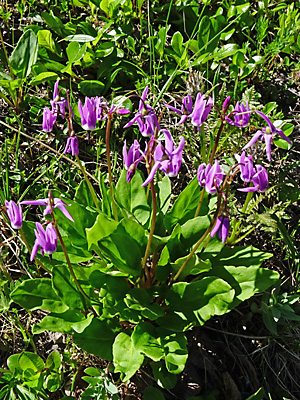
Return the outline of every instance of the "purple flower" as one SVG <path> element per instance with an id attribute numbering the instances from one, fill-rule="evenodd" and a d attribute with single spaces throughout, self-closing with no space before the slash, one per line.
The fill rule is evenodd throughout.
<path id="1" fill-rule="evenodd" d="M 272 140 L 276 135 L 277 133 L 283 139 L 287 141 L 291 146 L 293 144 L 292 143 L 289 138 L 285 135 L 281 129 L 276 128 L 270 120 L 266 115 L 259 111 L 255 112 L 262 117 L 267 123 L 268 127 L 263 127 L 261 130 L 257 131 L 253 137 L 250 141 L 243 149 L 244 150 L 250 147 L 260 138 L 264 138 L 266 145 L 266 152 L 269 163 L 271 160 L 271 144 Z"/>
<path id="2" fill-rule="evenodd" d="M 145 187 L 148 183 L 152 181 L 156 172 L 158 168 L 165 173 L 169 177 L 173 177 L 177 175 L 179 171 L 182 161 L 182 153 L 185 142 L 184 136 L 182 137 L 178 147 L 175 146 L 171 135 L 168 130 L 164 129 L 163 131 L 165 136 L 165 146 L 163 146 L 160 141 L 154 152 L 154 160 L 155 162 L 146 181 L 141 185 Z"/>
<path id="3" fill-rule="evenodd" d="M 206 101 L 205 96 L 200 93 L 198 93 L 196 99 L 193 112 L 190 115 L 191 120 L 193 125 L 199 127 L 205 122 L 211 109 L 212 104 L 213 106 L 213 101 L 211 97 L 207 100 Z"/>
<path id="4" fill-rule="evenodd" d="M 77 155 L 79 154 L 78 139 L 76 136 L 69 136 L 67 140 L 66 146 L 64 152 L 64 154 L 68 153 L 72 153 L 72 156 Z"/>
<path id="5" fill-rule="evenodd" d="M 228 216 L 227 218 L 227 213 L 223 212 L 222 212 L 220 216 L 218 217 L 215 225 L 211 232 L 210 236 L 213 237 L 214 237 L 217 232 L 219 232 L 219 239 L 221 239 L 223 244 L 226 240 L 229 232 L 229 228 L 230 222 Z"/>
<path id="6" fill-rule="evenodd" d="M 68 101 L 64 98 L 62 96 L 61 98 L 58 90 L 59 78 L 54 85 L 53 100 L 50 101 L 50 103 L 52 107 L 52 112 L 57 115 L 58 111 L 62 118 L 66 117 L 65 116 L 65 110 L 66 106 L 68 109 L 69 107 Z M 70 107 L 72 115 L 73 115 L 73 111 L 71 107 Z"/>
<path id="7" fill-rule="evenodd" d="M 42 129 L 46 132 L 51 132 L 52 130 L 57 117 L 57 114 L 49 109 L 48 107 L 45 107 L 43 112 L 43 116 Z"/>
<path id="8" fill-rule="evenodd" d="M 48 197 L 45 199 L 41 199 L 32 201 L 30 200 L 26 201 L 22 201 L 20 204 L 31 205 L 39 205 L 44 206 L 46 207 L 43 213 L 43 217 L 44 216 L 51 213 L 51 208 Z M 58 198 L 54 198 L 53 200 L 54 204 L 54 209 L 56 207 L 60 209 L 67 218 L 73 222 L 74 222 L 74 220 L 65 207 L 66 206 L 70 206 L 70 204 L 65 203 L 65 202 Z"/>
<path id="9" fill-rule="evenodd" d="M 248 124 L 250 119 L 250 115 L 251 115 L 248 102 L 246 102 L 246 107 L 241 103 L 237 102 L 233 112 L 234 116 L 233 115 L 234 120 L 231 119 L 227 117 L 225 117 L 226 121 L 230 124 L 242 128 L 246 127 Z"/>
<path id="10" fill-rule="evenodd" d="M 221 170 L 218 161 L 216 160 L 212 167 L 210 163 L 206 165 L 205 163 L 204 163 L 199 166 L 197 175 L 200 186 L 204 187 L 207 192 L 211 194 L 215 194 L 217 190 L 217 189 L 221 184 L 223 180 L 224 174 Z"/>
<path id="11" fill-rule="evenodd" d="M 191 96 L 188 94 L 187 96 L 183 98 L 182 103 L 181 110 L 169 105 L 167 105 L 168 108 L 177 113 L 181 115 L 181 118 L 179 122 L 180 124 L 184 123 L 193 110 L 193 102 Z"/>
<path id="12" fill-rule="evenodd" d="M 32 262 L 37 253 L 40 247 L 41 247 L 41 253 L 44 257 L 44 254 L 50 255 L 54 253 L 56 251 L 57 247 L 57 235 L 55 229 L 51 223 L 48 224 L 45 231 L 44 231 L 43 227 L 40 223 L 36 222 L 36 228 L 35 233 L 36 239 L 32 250 L 30 259 Z"/>
<path id="13" fill-rule="evenodd" d="M 78 105 L 78 110 L 80 114 L 81 118 L 81 124 L 83 129 L 86 130 L 95 130 L 96 128 L 97 116 L 99 116 L 99 114 L 97 110 L 98 101 L 95 100 L 95 98 L 91 98 L 85 97 L 85 103 L 83 107 L 80 99 Z"/>
<path id="14" fill-rule="evenodd" d="M 127 128 L 137 122 L 139 128 L 142 135 L 146 137 L 151 136 L 155 134 L 155 129 L 161 130 L 158 122 L 157 117 L 152 107 L 151 107 L 145 103 L 146 98 L 148 91 L 148 86 L 144 89 L 139 105 L 139 109 L 132 120 L 127 123 L 123 128 Z"/>
<path id="15" fill-rule="evenodd" d="M 124 166 L 127 171 L 127 182 L 129 183 L 134 175 L 135 173 L 136 167 L 143 157 L 140 147 L 140 146 L 137 140 L 134 140 L 134 142 L 130 147 L 127 154 L 127 149 L 126 140 L 125 140 L 123 148 L 123 152 Z"/>
<path id="16" fill-rule="evenodd" d="M 240 165 L 241 179 L 245 182 L 250 182 L 252 178 L 255 173 L 256 172 L 252 162 L 252 156 L 246 156 L 244 151 L 240 157 L 238 154 L 234 154 L 237 161 Z"/>
<path id="17" fill-rule="evenodd" d="M 266 169 L 262 166 L 258 164 L 256 167 L 256 171 L 252 178 L 252 180 L 253 186 L 251 186 L 247 188 L 242 188 L 238 189 L 239 191 L 248 192 L 253 192 L 257 191 L 261 193 L 265 192 L 268 188 L 269 186 L 268 177 L 268 173 Z"/>
<path id="18" fill-rule="evenodd" d="M 18 205 L 12 200 L 8 202 L 9 201 L 5 200 L 5 206 L 7 207 L 6 212 L 7 210 L 7 214 L 10 220 L 11 225 L 13 229 L 20 229 L 22 226 L 22 222 L 23 216 L 22 209 L 20 204 Z"/>
<path id="19" fill-rule="evenodd" d="M 228 110 L 231 98 L 229 95 L 225 100 L 222 107 L 222 112 L 225 114 L 227 111 Z"/>

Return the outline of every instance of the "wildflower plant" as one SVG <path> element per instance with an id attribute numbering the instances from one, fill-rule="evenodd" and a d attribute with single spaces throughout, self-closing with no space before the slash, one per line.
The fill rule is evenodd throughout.
<path id="1" fill-rule="evenodd" d="M 80 149 L 73 128 L 72 113 L 66 113 L 65 118 L 70 132 L 65 152 L 73 152 L 84 177 L 73 200 L 62 200 L 60 195 L 50 193 L 47 199 L 23 200 L 22 206 L 35 205 L 46 207 L 43 212 L 44 223 L 36 222 L 35 236 L 28 240 L 32 260 L 36 259 L 47 272 L 48 276 L 23 281 L 12 293 L 12 300 L 28 310 L 41 309 L 49 311 L 42 321 L 34 325 L 33 333 L 38 334 L 48 329 L 71 334 L 76 344 L 87 351 L 113 363 L 114 372 L 119 373 L 123 381 L 130 379 L 142 366 L 148 364 L 159 384 L 169 388 L 177 382 L 173 378 L 183 371 L 188 357 L 186 331 L 195 326 L 201 326 L 212 317 L 228 313 L 243 301 L 265 290 L 279 279 L 278 273 L 261 267 L 263 261 L 271 256 L 250 246 L 227 246 L 226 243 L 235 243 L 243 232 L 239 215 L 231 215 L 229 198 L 235 194 L 242 181 L 245 186 L 239 189 L 245 198 L 241 213 L 245 214 L 252 197 L 268 190 L 268 170 L 254 160 L 254 156 L 244 151 L 236 155 L 236 162 L 229 166 L 220 157 L 220 139 L 230 124 L 236 129 L 247 129 L 247 125 L 254 114 L 248 105 L 236 104 L 233 113 L 228 112 L 229 97 L 222 110 L 217 110 L 220 120 L 212 147 L 208 147 L 207 161 L 200 160 L 198 171 L 172 203 L 172 182 L 181 174 L 187 140 L 184 136 L 179 138 L 163 127 L 163 114 L 158 116 L 154 108 L 146 104 L 147 87 L 141 96 L 138 110 L 130 121 L 125 124 L 125 129 L 137 122 L 141 135 L 129 147 L 125 140 L 123 150 L 124 168 L 114 185 L 111 167 L 109 141 L 113 118 L 128 114 L 128 109 L 98 100 L 86 99 L 81 112 L 86 114 L 83 125 L 90 129 L 99 115 L 106 121 L 106 145 L 108 185 L 101 183 L 101 193 L 96 192 L 80 162 Z M 168 107 L 181 116 L 180 124 L 192 124 L 200 135 L 206 134 L 202 127 L 215 106 L 212 99 L 198 93 L 193 109 L 191 96 L 184 97 L 180 108 Z M 20 225 L 21 212 L 16 204 L 7 201 L 5 207 L 13 228 Z M 31 224 L 23 220 L 27 231 Z M 272 135 L 278 134 L 282 137 L 281 132 L 273 130 Z M 143 164 L 146 175 L 139 169 Z M 100 103 L 102 110 L 95 110 Z M 48 253 L 53 258 L 44 257 Z"/>

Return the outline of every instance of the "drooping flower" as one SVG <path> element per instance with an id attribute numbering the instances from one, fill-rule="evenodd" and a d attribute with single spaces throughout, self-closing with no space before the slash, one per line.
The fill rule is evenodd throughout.
<path id="1" fill-rule="evenodd" d="M 36 237 L 34 245 L 32 249 L 30 260 L 33 261 L 33 260 L 37 253 L 40 247 L 41 249 L 41 253 L 44 257 L 44 254 L 49 255 L 53 254 L 56 251 L 57 247 L 57 235 L 55 229 L 51 223 L 50 222 L 47 226 L 45 231 L 43 227 L 40 223 L 36 222 L 35 236 L 37 236 Z"/>
<path id="2" fill-rule="evenodd" d="M 268 174 L 267 170 L 262 166 L 258 164 L 256 166 L 256 171 L 252 178 L 251 182 L 254 185 L 246 188 L 241 188 L 237 189 L 240 191 L 247 192 L 253 192 L 257 191 L 261 193 L 265 192 L 268 188 L 269 187 Z"/>
<path id="3" fill-rule="evenodd" d="M 68 101 L 65 98 L 60 96 L 58 88 L 59 80 L 58 78 L 54 86 L 53 98 L 50 102 L 52 108 L 52 112 L 57 115 L 58 113 L 63 118 L 65 118 L 66 111 L 65 110 L 66 106 L 68 109 L 69 107 Z M 71 107 L 70 108 L 72 114 L 73 116 L 73 111 Z"/>
<path id="4" fill-rule="evenodd" d="M 213 237 L 214 237 L 217 232 L 219 232 L 219 239 L 221 239 L 223 244 L 224 242 L 225 244 L 229 231 L 230 222 L 228 217 L 227 212 L 222 212 L 219 217 L 218 217 L 215 225 L 211 232 L 210 236 Z"/>
<path id="5" fill-rule="evenodd" d="M 217 192 L 217 188 L 222 184 L 223 178 L 225 174 L 221 171 L 221 169 L 217 160 L 216 160 L 212 167 L 210 163 L 206 165 L 205 163 L 204 163 L 199 166 L 197 175 L 199 183 L 201 187 L 205 187 L 206 192 L 211 193 L 209 194 L 214 194 Z"/>
<path id="6" fill-rule="evenodd" d="M 252 162 L 252 156 L 246 156 L 244 151 L 241 155 L 235 154 L 235 157 L 240 166 L 241 178 L 244 182 L 250 182 L 253 176 L 256 172 Z"/>
<path id="7" fill-rule="evenodd" d="M 206 120 L 210 111 L 211 111 L 211 106 L 213 105 L 213 101 L 211 97 L 209 97 L 206 101 L 205 96 L 200 93 L 198 93 L 196 99 L 193 111 L 190 115 L 191 121 L 194 126 L 200 127 Z"/>
<path id="8" fill-rule="evenodd" d="M 68 153 L 72 153 L 72 156 L 80 154 L 79 153 L 78 138 L 75 136 L 69 136 L 67 140 L 66 146 L 64 152 L 64 154 Z"/>
<path id="9" fill-rule="evenodd" d="M 98 99 L 96 102 L 95 98 L 91 98 L 85 97 L 85 103 L 83 107 L 81 100 L 79 100 L 78 105 L 78 110 L 80 114 L 81 118 L 81 124 L 83 129 L 86 130 L 90 131 L 91 130 L 95 130 L 96 128 L 97 117 L 99 117 L 99 113 L 97 110 L 97 105 L 99 108 Z"/>
<path id="10" fill-rule="evenodd" d="M 48 198 L 44 199 L 32 200 L 26 200 L 21 202 L 20 204 L 31 205 L 39 205 L 44 206 L 46 207 L 43 213 L 43 217 L 44 216 L 51 213 L 51 206 Z M 66 217 L 73 222 L 75 221 L 65 207 L 66 206 L 70 206 L 70 204 L 65 203 L 65 202 L 58 198 L 54 198 L 53 201 L 54 205 L 53 208 L 57 207 L 57 208 L 61 210 Z"/>
<path id="11" fill-rule="evenodd" d="M 5 200 L 6 211 L 8 216 L 10 220 L 11 225 L 13 229 L 20 229 L 22 226 L 23 214 L 22 209 L 20 204 L 18 205 L 12 200 L 9 201 Z"/>
<path id="12" fill-rule="evenodd" d="M 152 107 L 145 103 L 146 98 L 148 91 L 148 87 L 147 85 L 142 94 L 139 104 L 139 109 L 133 118 L 123 127 L 126 128 L 132 125 L 137 122 L 140 131 L 143 136 L 147 137 L 151 136 L 155 134 L 155 129 L 161 130 L 160 128 L 157 117 Z"/>
<path id="13" fill-rule="evenodd" d="M 263 113 L 259 111 L 255 112 L 262 117 L 266 122 L 268 126 L 267 127 L 263 127 L 261 130 L 257 131 L 253 137 L 246 146 L 244 146 L 243 150 L 244 150 L 250 147 L 260 138 L 265 140 L 267 157 L 269 162 L 271 161 L 271 144 L 272 140 L 276 135 L 277 134 L 291 145 L 292 145 L 292 143 L 289 138 L 285 135 L 281 129 L 275 127 L 269 118 Z"/>
<path id="14" fill-rule="evenodd" d="M 242 128 L 246 127 L 248 125 L 250 118 L 251 115 L 248 102 L 246 102 L 246 108 L 244 104 L 237 102 L 233 112 L 233 120 L 230 118 L 226 116 L 225 119 L 229 124 Z"/>
<path id="15" fill-rule="evenodd" d="M 47 107 L 45 107 L 43 112 L 43 116 L 42 129 L 46 132 L 51 132 L 52 130 L 57 117 L 57 113 L 54 112 Z"/>
<path id="16" fill-rule="evenodd" d="M 182 137 L 177 148 L 174 144 L 173 139 L 168 130 L 165 129 L 163 130 L 165 138 L 165 145 L 164 147 L 160 141 L 154 151 L 154 164 L 152 168 L 148 177 L 142 186 L 145 186 L 154 179 L 155 174 L 158 168 L 165 173 L 169 177 L 173 177 L 177 175 L 179 171 L 182 161 L 182 153 L 185 142 L 184 136 Z"/>
<path id="17" fill-rule="evenodd" d="M 192 113 L 193 109 L 193 102 L 191 96 L 188 94 L 187 96 L 183 98 L 182 103 L 181 109 L 180 110 L 170 105 L 167 105 L 168 108 L 177 113 L 181 115 L 181 118 L 179 122 L 180 124 L 184 123 L 191 113 Z"/>
<path id="18" fill-rule="evenodd" d="M 137 140 L 134 140 L 134 142 L 130 147 L 127 154 L 127 148 L 126 139 L 124 142 L 123 150 L 123 154 L 124 166 L 127 171 L 127 182 L 129 183 L 134 175 L 135 173 L 136 168 L 138 164 L 143 158 L 142 152 L 140 148 L 140 145 Z"/>

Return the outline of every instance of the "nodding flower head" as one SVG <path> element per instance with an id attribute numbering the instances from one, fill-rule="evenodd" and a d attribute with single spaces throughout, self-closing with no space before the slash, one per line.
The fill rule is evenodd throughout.
<path id="1" fill-rule="evenodd" d="M 268 126 L 263 128 L 255 133 L 253 137 L 246 146 L 244 146 L 243 150 L 244 150 L 250 147 L 259 139 L 264 139 L 265 140 L 267 157 L 269 162 L 271 161 L 271 143 L 273 139 L 277 134 L 291 145 L 292 145 L 292 143 L 289 138 L 285 135 L 281 129 L 275 127 L 269 118 L 263 113 L 259 111 L 255 112 L 262 117 L 266 122 Z"/>
<path id="2" fill-rule="evenodd" d="M 134 142 L 130 147 L 127 154 L 127 148 L 126 139 L 124 142 L 123 150 L 123 154 L 124 166 L 127 171 L 127 182 L 129 183 L 134 175 L 138 164 L 144 157 L 142 152 L 140 148 L 140 145 L 137 140 L 134 140 Z M 144 153 L 145 153 L 147 149 L 146 145 L 146 149 Z"/>
<path id="3" fill-rule="evenodd" d="M 191 120 L 193 125 L 199 127 L 205 122 L 212 107 L 213 103 L 213 101 L 211 97 L 209 97 L 207 101 L 205 97 L 205 96 L 200 93 L 198 93 L 196 99 L 193 111 L 190 115 Z"/>
<path id="4" fill-rule="evenodd" d="M 79 153 L 78 139 L 76 136 L 72 136 L 72 135 L 68 137 L 66 145 L 64 152 L 64 154 L 68 153 L 72 153 L 72 156 L 80 154 Z"/>
<path id="5" fill-rule="evenodd" d="M 151 136 L 155 134 L 155 129 L 160 130 L 160 128 L 157 117 L 152 107 L 145 103 L 146 98 L 148 91 L 148 86 L 146 86 L 145 90 L 144 90 L 140 100 L 138 112 L 135 115 L 132 120 L 131 120 L 123 127 L 126 128 L 132 125 L 137 122 L 139 128 L 142 135 L 146 137 Z"/>
<path id="6" fill-rule="evenodd" d="M 85 103 L 83 106 L 81 100 L 79 100 L 78 105 L 78 110 L 80 114 L 81 118 L 81 124 L 83 129 L 86 130 L 90 131 L 91 130 L 95 130 L 96 128 L 97 117 L 99 117 L 99 110 L 98 112 L 99 102 L 95 98 L 91 98 L 85 97 Z"/>
<path id="7" fill-rule="evenodd" d="M 8 216 L 10 220 L 11 225 L 13 229 L 20 229 L 22 226 L 23 215 L 21 206 L 20 204 L 18 205 L 12 200 L 9 201 L 5 200 L 6 211 Z"/>
<path id="8" fill-rule="evenodd" d="M 233 120 L 230 118 L 226 116 L 225 118 L 227 122 L 231 125 L 237 126 L 238 127 L 243 128 L 247 126 L 249 122 L 251 113 L 249 107 L 248 102 L 246 102 L 246 108 L 244 104 L 237 102 L 233 112 Z"/>
<path id="9" fill-rule="evenodd" d="M 217 192 L 217 188 L 222 184 L 223 178 L 225 174 L 221 171 L 218 161 L 216 160 L 212 167 L 210 163 L 206 165 L 205 163 L 204 163 L 199 166 L 197 175 L 200 186 L 205 187 L 206 192 L 211 193 L 209 194 L 214 194 Z"/>
<path id="10" fill-rule="evenodd" d="M 217 219 L 216 223 L 214 227 L 211 232 L 210 236 L 213 237 L 215 236 L 217 232 L 220 234 L 218 234 L 220 241 L 221 239 L 224 244 L 228 236 L 230 223 L 227 212 L 223 211 Z"/>
<path id="11" fill-rule="evenodd" d="M 41 248 L 41 252 L 44 257 L 44 254 L 51 256 L 56 250 L 57 248 L 57 235 L 55 229 L 51 223 L 50 222 L 47 226 L 45 231 L 43 227 L 40 223 L 36 222 L 36 226 L 35 235 L 36 237 L 34 245 L 32 249 L 30 260 L 32 261 L 36 255 L 39 249 L 40 248 Z"/>
<path id="12" fill-rule="evenodd" d="M 193 102 L 191 97 L 189 93 L 187 96 L 183 98 L 182 103 L 181 109 L 180 110 L 170 105 L 167 105 L 168 108 L 177 113 L 181 115 L 181 118 L 179 122 L 180 124 L 184 123 L 191 113 L 192 113 L 193 109 Z"/>
<path id="13" fill-rule="evenodd" d="M 235 154 L 235 157 L 240 166 L 241 178 L 244 182 L 250 182 L 253 176 L 256 172 L 252 162 L 252 156 L 246 156 L 244 151 L 241 155 Z"/>
<path id="14" fill-rule="evenodd" d="M 255 172 L 251 180 L 253 186 L 252 186 L 245 188 L 241 188 L 237 189 L 240 191 L 247 192 L 255 192 L 257 191 L 261 193 L 265 192 L 268 188 L 269 187 L 268 174 L 267 170 L 262 166 L 258 164 L 257 164 L 255 169 L 254 170 Z"/>
<path id="15" fill-rule="evenodd" d="M 57 117 L 57 113 L 54 112 L 47 107 L 45 107 L 43 112 L 43 116 L 42 129 L 46 132 L 51 132 L 55 123 Z"/>
<path id="16" fill-rule="evenodd" d="M 145 186 L 153 180 L 157 169 L 159 169 L 165 173 L 169 177 L 174 177 L 178 174 L 182 161 L 182 153 L 185 142 L 184 136 L 182 137 L 177 148 L 174 144 L 173 139 L 168 130 L 164 129 L 163 131 L 165 136 L 165 145 L 164 147 L 160 141 L 155 149 L 154 154 L 154 160 L 155 162 L 150 173 L 148 177 L 142 186 Z"/>
<path id="17" fill-rule="evenodd" d="M 53 98 L 50 102 L 52 109 L 52 113 L 57 115 L 58 114 L 63 118 L 65 118 L 66 112 L 66 106 L 68 110 L 69 108 L 69 104 L 67 100 L 63 97 L 60 96 L 58 88 L 59 80 L 58 78 L 54 86 Z M 70 106 L 70 110 L 73 117 L 73 111 L 71 107 Z"/>

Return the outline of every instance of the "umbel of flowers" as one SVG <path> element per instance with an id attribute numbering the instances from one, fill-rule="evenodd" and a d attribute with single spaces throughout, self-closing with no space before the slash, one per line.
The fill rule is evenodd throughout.
<path id="1" fill-rule="evenodd" d="M 209 163 L 200 163 L 197 175 L 199 184 L 203 189 L 198 211 L 205 192 L 211 195 L 217 195 L 220 199 L 217 217 L 211 230 L 211 237 L 218 233 L 221 240 L 225 243 L 229 233 L 230 227 L 227 200 L 230 185 L 235 175 L 239 174 L 245 185 L 237 190 L 250 194 L 254 192 L 264 193 L 268 188 L 268 172 L 262 165 L 253 163 L 253 155 L 247 155 L 244 151 L 249 149 L 259 140 L 264 139 L 268 162 L 271 161 L 271 142 L 277 135 L 291 144 L 291 142 L 281 129 L 276 128 L 268 117 L 260 111 L 250 110 L 248 103 L 237 102 L 233 110 L 228 112 L 231 98 L 227 96 L 221 110 L 218 110 L 221 120 L 220 128 L 214 144 L 214 148 L 209 156 Z M 148 86 L 146 86 L 140 98 L 138 110 L 124 128 L 137 124 L 141 135 L 147 139 L 142 147 L 137 139 L 127 150 L 126 139 L 123 148 L 124 167 L 127 171 L 127 183 L 131 181 L 140 162 L 145 162 L 148 174 L 142 186 L 150 185 L 153 198 L 153 202 L 155 206 L 155 187 L 153 183 L 158 169 L 171 179 L 178 175 L 182 163 L 185 139 L 182 135 L 177 146 L 169 130 L 161 128 L 159 121 L 162 118 L 157 116 L 155 110 L 147 102 Z M 245 145 L 241 154 L 234 154 L 237 162 L 226 175 L 223 168 L 215 157 L 220 136 L 227 124 L 239 128 L 247 127 L 253 112 L 260 116 L 268 124 L 256 132 L 251 140 Z M 51 131 L 58 117 L 68 122 L 69 133 L 64 152 L 76 157 L 79 163 L 79 142 L 73 127 L 74 114 L 69 99 L 67 90 L 59 88 L 59 79 L 54 86 L 53 98 L 50 102 L 51 108 L 45 107 L 43 115 L 43 129 L 47 132 Z M 84 105 L 79 99 L 78 106 L 82 128 L 88 132 L 96 129 L 98 121 L 107 120 L 107 132 L 106 136 L 107 152 L 107 159 L 112 200 L 114 202 L 113 188 L 111 175 L 109 141 L 110 124 L 114 114 L 123 115 L 130 114 L 129 110 L 112 105 L 110 106 L 98 96 L 91 98 L 85 97 Z M 180 109 L 168 104 L 168 109 L 180 115 L 179 125 L 191 123 L 200 133 L 212 109 L 215 108 L 212 97 L 206 98 L 204 94 L 198 93 L 194 102 L 190 94 L 182 99 Z M 22 212 L 21 205 L 38 205 L 45 206 L 44 215 L 50 214 L 52 209 L 58 207 L 71 221 L 72 218 L 64 206 L 68 205 L 59 199 L 49 199 L 30 201 L 24 201 L 17 205 L 12 201 L 5 201 L 6 211 L 14 229 L 21 229 L 22 223 Z M 56 250 L 57 237 L 53 225 L 49 224 L 44 232 L 41 224 L 37 222 L 36 239 L 31 258 L 32 260 L 40 247 L 42 254 L 51 254 Z M 89 185 L 96 207 L 98 208 L 95 194 L 80 163 L 79 164 Z M 116 207 L 114 203 L 114 216 L 117 220 Z"/>

